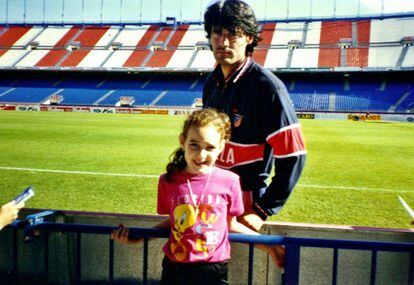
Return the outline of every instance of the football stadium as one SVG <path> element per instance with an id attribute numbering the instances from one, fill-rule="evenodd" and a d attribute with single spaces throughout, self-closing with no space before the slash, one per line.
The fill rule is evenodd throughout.
<path id="1" fill-rule="evenodd" d="M 151 228 L 164 218 L 157 214 L 157 196 L 158 178 L 165 170 L 173 151 L 179 147 L 178 135 L 186 115 L 203 107 L 203 89 L 217 64 L 204 28 L 204 12 L 215 0 L 0 0 L 0 206 L 8 203 L 30 185 L 35 193 L 20 212 L 17 220 L 0 231 L 0 284 L 160 284 L 163 250 L 168 232 Z M 282 80 L 302 128 L 307 150 L 306 164 L 298 183 L 281 211 L 267 220 L 259 236 L 231 234 L 232 249 L 229 264 L 229 284 L 414 284 L 414 0 L 245 0 L 253 9 L 260 24 L 260 39 L 252 55 L 253 60 Z M 286 249 L 285 270 L 276 268 L 267 254 L 254 248 L 257 243 L 284 245 Z M 131 235 L 144 238 L 144 242 L 136 245 L 121 245 L 108 237 L 119 224 L 128 225 Z"/>

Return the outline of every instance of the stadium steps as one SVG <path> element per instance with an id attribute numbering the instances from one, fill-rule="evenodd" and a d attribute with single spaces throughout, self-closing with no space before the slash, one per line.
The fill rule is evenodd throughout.
<path id="1" fill-rule="evenodd" d="M 185 67 L 187 68 L 191 68 L 192 65 L 194 61 L 198 54 L 198 50 L 196 50 L 193 54 L 188 62 L 187 66 Z"/>
<path id="2" fill-rule="evenodd" d="M 286 64 L 286 68 L 290 68 L 291 66 L 293 55 L 295 49 L 289 49 L 287 60 Z"/>
<path id="3" fill-rule="evenodd" d="M 99 82 L 96 86 L 96 88 L 99 88 L 103 86 L 110 78 L 111 77 L 106 77 L 106 78 Z"/>
<path id="4" fill-rule="evenodd" d="M 8 29 L 8 27 L 0 27 L 0 38 Z"/>
<path id="5" fill-rule="evenodd" d="M 175 27 L 166 26 L 168 27 L 164 27 L 160 33 L 160 36 L 156 38 L 158 39 L 156 40 L 162 41 L 164 42 L 163 47 L 164 48 L 166 48 L 174 35 L 174 34 L 177 29 L 176 25 Z M 160 38 L 161 34 L 163 36 Z"/>
<path id="6" fill-rule="evenodd" d="M 356 21 L 353 21 L 352 24 L 351 28 L 352 38 L 352 44 L 353 46 L 357 46 L 358 42 L 358 25 Z"/>
<path id="7" fill-rule="evenodd" d="M 117 32 L 108 43 L 105 48 L 106 49 L 110 49 L 113 43 L 117 41 L 116 40 L 121 33 L 124 29 L 124 27 L 122 27 L 118 29 Z"/>
<path id="8" fill-rule="evenodd" d="M 385 91 L 387 86 L 387 79 L 384 79 L 381 83 L 379 89 L 379 91 Z"/>
<path id="9" fill-rule="evenodd" d="M 347 52 L 346 50 L 348 49 L 340 49 L 340 66 L 343 67 L 347 67 Z"/>
<path id="10" fill-rule="evenodd" d="M 398 107 L 404 102 L 407 97 L 409 97 L 410 93 L 408 90 L 407 92 L 406 92 L 399 98 L 395 104 L 391 105 L 391 107 L 386 111 L 391 112 L 395 112 Z"/>
<path id="11" fill-rule="evenodd" d="M 170 40 L 168 44 L 173 47 L 177 47 L 180 45 L 181 41 L 185 35 L 188 29 L 189 29 L 189 25 L 182 25 L 178 26 L 174 33 L 173 37 Z"/>
<path id="12" fill-rule="evenodd" d="M 13 92 L 16 88 L 11 88 L 7 90 L 0 94 L 0 99 L 1 101 L 1 97 L 8 94 L 9 93 Z"/>
<path id="13" fill-rule="evenodd" d="M 152 50 L 150 51 L 149 51 L 147 55 L 142 62 L 140 66 L 141 67 L 146 67 L 147 63 L 150 61 L 154 54 L 154 51 Z"/>
<path id="14" fill-rule="evenodd" d="M 59 64 L 59 66 L 70 67 L 75 67 L 87 56 L 90 51 L 91 50 L 73 50 L 75 51 L 70 51 L 69 53 L 63 62 Z"/>
<path id="15" fill-rule="evenodd" d="M 29 50 L 22 55 L 23 56 L 18 57 L 16 61 L 12 64 L 10 65 L 12 66 L 16 66 L 16 65 L 30 54 L 30 50 Z"/>
<path id="16" fill-rule="evenodd" d="M 334 93 L 329 93 L 329 111 L 335 111 L 336 99 L 336 94 Z"/>
<path id="17" fill-rule="evenodd" d="M 41 59 L 37 62 L 35 66 L 50 67 L 56 66 L 60 61 L 60 60 L 66 56 L 69 52 L 68 50 L 51 50 Z"/>
<path id="18" fill-rule="evenodd" d="M 407 54 L 409 47 L 410 46 L 407 46 L 403 47 L 403 48 L 400 54 L 400 55 L 396 64 L 397 67 L 401 67 L 402 64 Z"/>
<path id="19" fill-rule="evenodd" d="M 46 28 L 44 28 L 40 29 L 37 33 L 36 31 L 35 34 L 30 38 L 26 44 L 25 43 L 24 49 L 28 49 L 30 45 L 31 42 L 36 41 L 36 38 L 42 34 L 42 32 L 46 30 Z"/>
<path id="20" fill-rule="evenodd" d="M 67 50 L 66 54 L 65 54 L 56 62 L 55 66 L 57 66 L 57 67 L 62 65 L 62 63 L 66 61 L 71 54 L 72 52 L 73 51 Z"/>
<path id="21" fill-rule="evenodd" d="M 296 83 L 296 79 L 293 79 L 290 84 L 289 87 L 289 89 L 288 89 L 290 92 L 294 90 L 295 90 Z"/>
<path id="22" fill-rule="evenodd" d="M 155 25 L 151 26 L 150 27 L 144 35 L 140 42 L 141 44 L 141 41 L 146 41 L 146 48 L 150 49 L 154 42 L 158 37 L 161 32 L 162 27 Z"/>
<path id="23" fill-rule="evenodd" d="M 197 85 L 199 82 L 201 78 L 199 77 L 195 79 L 195 80 L 191 85 L 189 89 L 191 90 L 195 90 L 194 89 Z"/>
<path id="24" fill-rule="evenodd" d="M 108 55 L 102 62 L 99 66 L 102 67 L 106 66 L 105 65 L 114 54 L 116 51 L 117 50 L 112 50 Z"/>
<path id="25" fill-rule="evenodd" d="M 161 92 L 149 105 L 149 106 L 153 106 L 160 100 L 168 93 L 168 90 L 165 90 Z"/>
<path id="26" fill-rule="evenodd" d="M 66 49 L 70 44 L 73 41 L 80 36 L 81 33 L 83 32 L 84 28 L 83 28 L 75 26 L 69 30 L 69 32 L 54 46 L 59 47 L 61 46 Z"/>
<path id="27" fill-rule="evenodd" d="M 100 98 L 91 104 L 94 105 L 99 105 L 100 103 L 101 102 L 107 98 L 117 90 L 111 90 L 109 91 L 104 95 Z"/>
<path id="28" fill-rule="evenodd" d="M 142 89 L 146 88 L 147 85 L 151 82 L 152 78 L 153 77 L 150 78 L 143 84 L 142 85 L 140 88 Z"/>
<path id="29" fill-rule="evenodd" d="M 301 42 L 301 48 L 303 48 L 305 46 L 307 38 L 309 26 L 309 23 L 307 22 L 305 22 L 303 26 L 303 30 Z"/>

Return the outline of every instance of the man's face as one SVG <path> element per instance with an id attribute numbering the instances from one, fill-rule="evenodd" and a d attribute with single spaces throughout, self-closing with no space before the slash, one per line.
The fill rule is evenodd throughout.
<path id="1" fill-rule="evenodd" d="M 247 35 L 241 30 L 237 29 L 235 34 L 230 33 L 227 29 L 218 28 L 213 26 L 211 36 L 211 44 L 214 56 L 217 63 L 223 66 L 232 66 L 237 64 L 246 58 L 246 46 L 251 43 L 252 43 L 253 39 L 252 37 Z"/>

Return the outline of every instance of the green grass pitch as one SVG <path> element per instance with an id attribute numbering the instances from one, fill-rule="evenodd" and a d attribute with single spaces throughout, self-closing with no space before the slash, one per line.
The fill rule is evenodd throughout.
<path id="1" fill-rule="evenodd" d="M 177 137 L 184 117 L 175 116 L 71 113 L 23 112 L 1 111 L 0 119 L 0 204 L 9 201 L 20 191 L 29 185 L 34 185 L 36 195 L 25 206 L 36 208 L 107 212 L 156 214 L 157 176 L 163 172 L 169 156 L 178 145 Z M 400 194 L 414 209 L 414 124 L 403 123 L 302 120 L 308 152 L 308 158 L 303 175 L 288 202 L 280 213 L 270 219 L 280 221 L 398 228 L 410 228 L 410 219 L 398 200 Z"/>

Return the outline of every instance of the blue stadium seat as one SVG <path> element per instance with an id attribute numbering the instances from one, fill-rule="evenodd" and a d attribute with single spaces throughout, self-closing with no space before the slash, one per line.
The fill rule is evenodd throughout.
<path id="1" fill-rule="evenodd" d="M 0 102 L 6 102 L 13 103 L 11 102 L 20 103 L 40 103 L 46 99 L 51 95 L 59 89 L 53 88 L 44 88 L 36 87 L 38 88 L 26 87 L 17 87 L 16 89 L 0 97 Z"/>
<path id="2" fill-rule="evenodd" d="M 194 102 L 196 98 L 201 98 L 202 96 L 202 92 L 198 91 L 184 91 L 170 90 L 158 101 L 156 105 L 159 106 L 191 106 Z"/>

